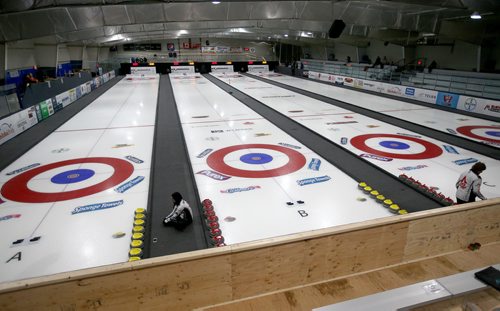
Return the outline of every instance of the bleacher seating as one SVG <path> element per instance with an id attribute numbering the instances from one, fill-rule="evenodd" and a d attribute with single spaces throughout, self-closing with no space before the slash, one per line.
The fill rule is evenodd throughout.
<path id="1" fill-rule="evenodd" d="M 424 72 L 411 72 L 401 73 L 394 70 L 398 67 L 386 65 L 383 69 L 379 68 L 372 68 L 370 64 L 363 64 L 351 63 L 347 66 L 345 62 L 314 60 L 307 59 L 301 61 L 304 65 L 304 70 L 308 70 L 330 74 L 334 74 L 369 80 L 375 80 L 384 81 L 392 83 L 429 89 L 445 92 L 449 92 L 493 99 L 500 99 L 500 75 L 494 74 L 434 69 L 432 73 Z"/>
<path id="2" fill-rule="evenodd" d="M 425 88 L 439 91 L 456 93 L 488 98 L 493 99 L 500 99 L 500 76 L 491 74 L 462 72 L 461 71 L 441 70 L 436 70 L 431 73 L 424 73 L 420 72 L 408 74 L 408 79 L 402 84 L 405 85 Z M 467 74 L 466 77 L 462 75 Z"/>

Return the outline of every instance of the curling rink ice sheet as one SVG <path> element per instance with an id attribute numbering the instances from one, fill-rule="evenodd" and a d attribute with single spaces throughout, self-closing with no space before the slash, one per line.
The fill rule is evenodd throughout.
<path id="1" fill-rule="evenodd" d="M 231 77 L 221 74 L 212 74 L 216 77 L 284 115 L 289 117 L 306 127 L 379 167 L 396 176 L 405 174 L 417 180 L 455 200 L 455 183 L 460 174 L 471 167 L 474 162 L 481 161 L 486 164 L 487 170 L 482 174 L 483 180 L 481 191 L 488 198 L 500 197 L 500 161 L 431 138 L 416 134 L 407 130 L 335 106 L 249 77 L 239 75 Z"/>
<path id="2" fill-rule="evenodd" d="M 393 215 L 357 188 L 357 182 L 301 144 L 258 114 L 200 75 L 180 76 L 171 76 L 171 82 L 196 182 L 201 199 L 208 198 L 212 200 L 226 244 L 232 244 L 363 221 Z"/>
<path id="3" fill-rule="evenodd" d="M 367 109 L 382 113 L 392 117 L 401 119 L 444 132 L 500 148 L 500 123 L 466 115 L 432 108 L 397 100 L 365 93 L 358 91 L 317 82 L 274 73 L 261 73 L 255 75 L 268 79 L 344 102 Z"/>
<path id="4" fill-rule="evenodd" d="M 146 208 L 148 196 L 150 170 L 158 89 L 158 77 L 154 76 L 147 79 L 127 76 L 75 116 L 10 165 L 0 173 L 1 202 L 0 209 L 0 282 L 9 281 L 122 262 L 127 261 L 135 208 Z M 126 236 L 119 238 L 111 237 L 115 232 L 124 232 Z"/>

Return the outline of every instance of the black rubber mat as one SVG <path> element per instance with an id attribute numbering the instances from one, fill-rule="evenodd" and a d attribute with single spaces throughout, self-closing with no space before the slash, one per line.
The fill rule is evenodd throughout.
<path id="1" fill-rule="evenodd" d="M 160 79 L 153 151 L 152 167 L 150 175 L 150 184 L 146 235 L 144 257 L 154 257 L 208 248 L 208 240 L 201 212 L 201 205 L 192 170 L 172 89 L 168 75 L 162 75 Z M 178 231 L 172 227 L 163 226 L 163 220 L 172 210 L 172 203 L 171 196 L 172 192 L 180 192 L 193 210 L 193 223 L 182 231 Z"/>

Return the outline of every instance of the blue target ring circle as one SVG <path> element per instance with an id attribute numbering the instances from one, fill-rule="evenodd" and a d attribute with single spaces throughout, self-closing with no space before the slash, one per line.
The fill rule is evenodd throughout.
<path id="1" fill-rule="evenodd" d="M 396 141 L 386 140 L 388 141 L 383 141 L 379 142 L 379 145 L 384 147 L 386 148 L 403 150 L 411 147 L 407 144 L 402 142 Z"/>
<path id="2" fill-rule="evenodd" d="M 70 184 L 79 182 L 83 181 L 92 177 L 96 173 L 92 170 L 88 169 L 77 169 L 73 170 L 70 170 L 60 173 L 56 175 L 51 178 L 51 182 L 57 184 Z"/>
<path id="3" fill-rule="evenodd" d="M 263 164 L 271 162 L 273 159 L 273 157 L 267 154 L 261 153 L 250 153 L 243 155 L 240 157 L 240 161 L 241 161 L 248 164 Z"/>
<path id="4" fill-rule="evenodd" d="M 500 131 L 486 131 L 485 133 L 488 135 L 496 137 L 500 137 Z"/>

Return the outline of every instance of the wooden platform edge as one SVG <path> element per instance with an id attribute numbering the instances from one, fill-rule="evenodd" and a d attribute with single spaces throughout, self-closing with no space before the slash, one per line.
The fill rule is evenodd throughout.
<path id="1" fill-rule="evenodd" d="M 500 241 L 500 199 L 483 201 L 370 221 L 223 247 L 147 259 L 138 262 L 117 264 L 0 284 L 0 308 L 7 310 L 21 310 L 35 307 L 42 308 L 57 305 L 61 308 L 88 308 L 89 301 L 97 302 L 99 306 L 118 306 L 156 308 L 187 309 L 215 304 L 297 286 L 313 283 L 405 262 L 452 252 L 464 248 L 471 242 L 490 243 Z"/>

